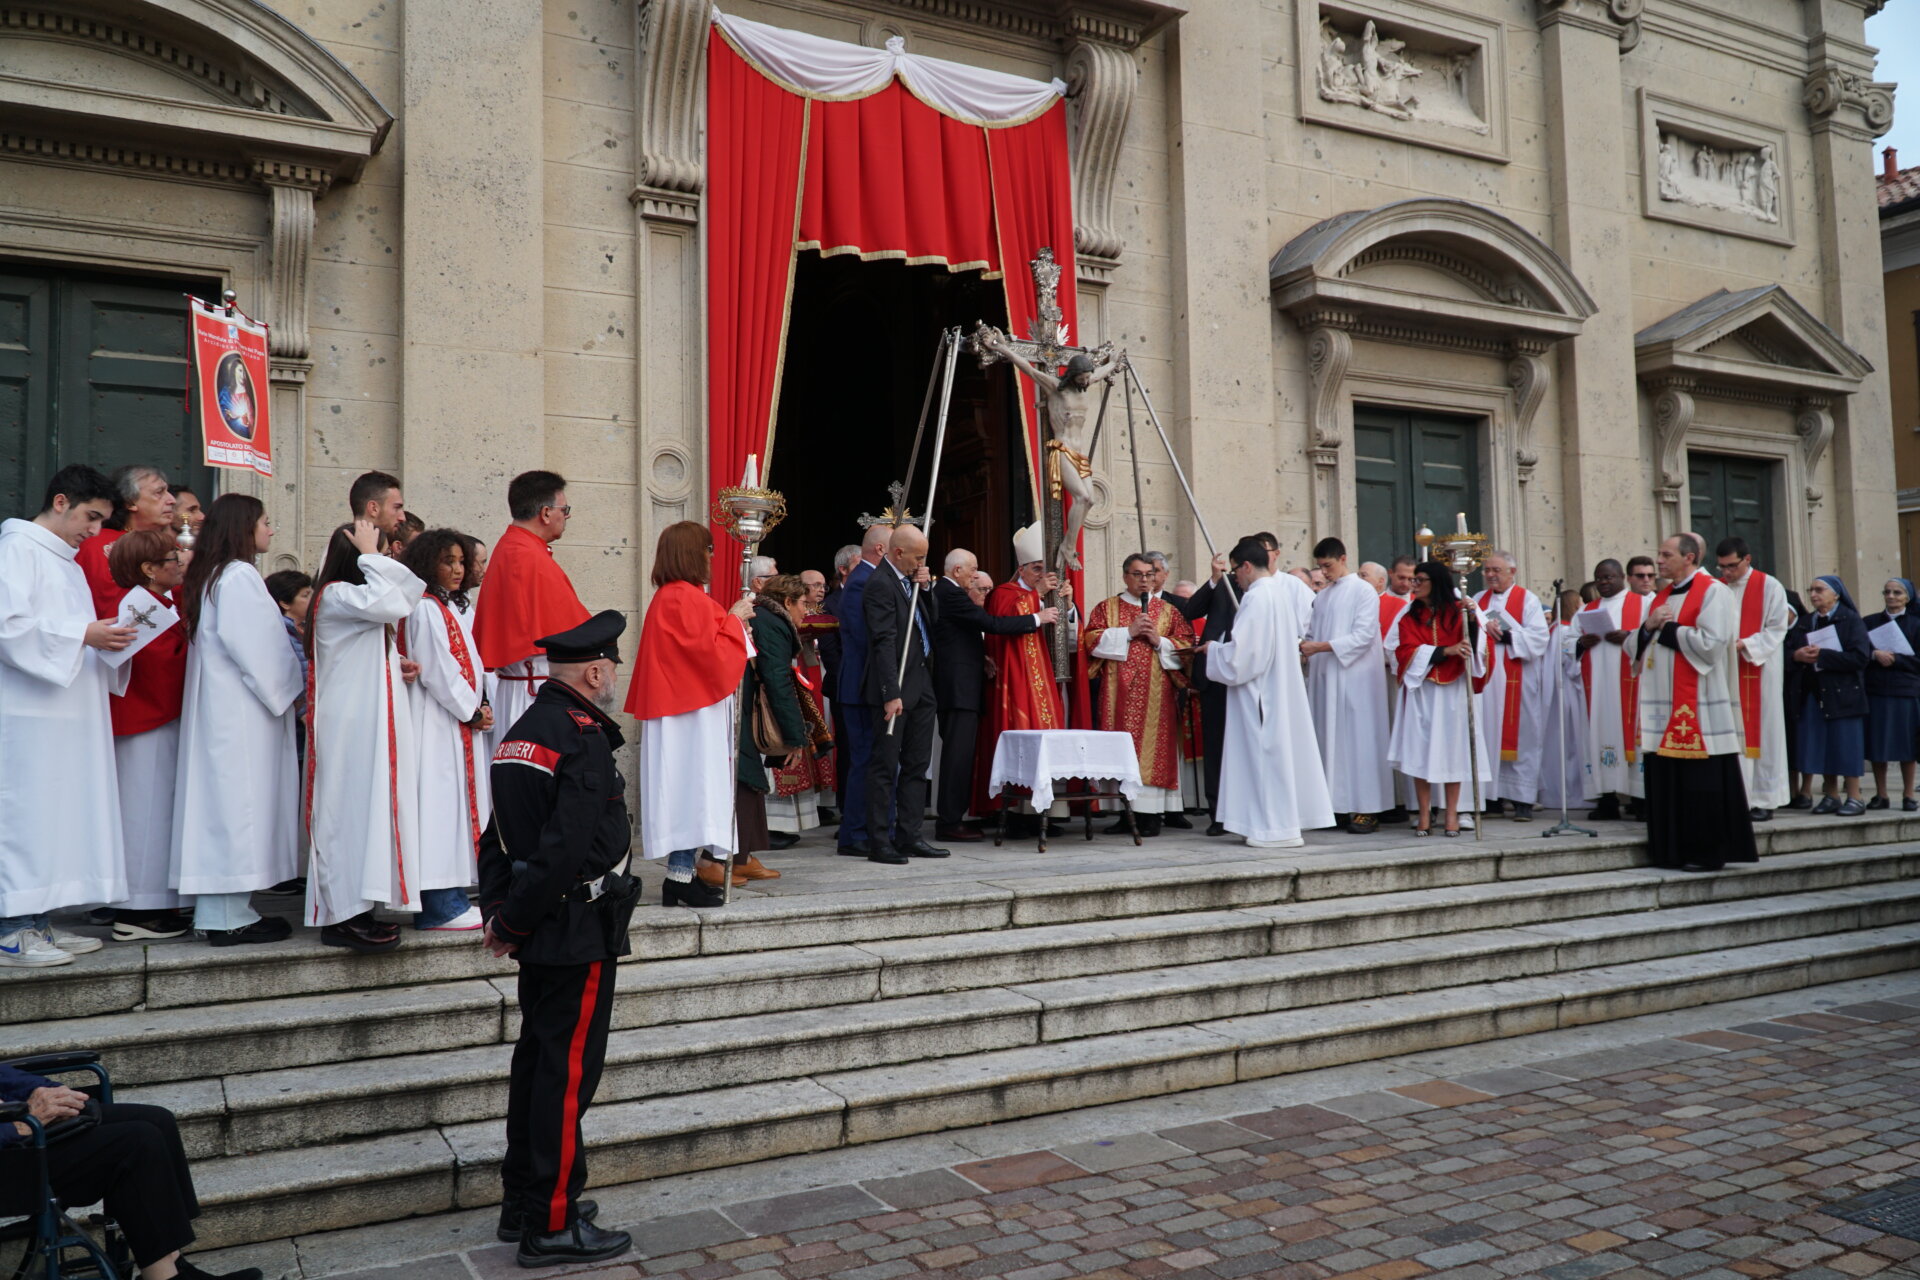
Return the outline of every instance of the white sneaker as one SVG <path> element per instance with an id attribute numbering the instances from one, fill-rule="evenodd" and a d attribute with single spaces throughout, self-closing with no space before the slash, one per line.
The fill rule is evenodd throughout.
<path id="1" fill-rule="evenodd" d="M 0 966 L 23 967 L 51 967 L 72 963 L 74 956 L 57 948 L 38 930 L 27 928 L 0 935 Z"/>
<path id="2" fill-rule="evenodd" d="M 469 908 L 459 916 L 443 924 L 427 927 L 425 931 L 475 931 L 483 928 L 483 918 L 477 906 L 469 906 Z"/>
<path id="3" fill-rule="evenodd" d="M 79 955 L 101 950 L 105 944 L 99 939 L 89 936 L 65 933 L 50 928 L 42 934 L 54 947 L 71 955 Z"/>

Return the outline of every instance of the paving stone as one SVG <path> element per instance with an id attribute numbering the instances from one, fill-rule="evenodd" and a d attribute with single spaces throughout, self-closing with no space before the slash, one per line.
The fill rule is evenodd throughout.
<path id="1" fill-rule="evenodd" d="M 1429 1105 L 1395 1093 L 1380 1091 L 1330 1099 L 1320 1104 L 1327 1109 L 1360 1120 L 1376 1120 L 1429 1110 Z"/>
<path id="2" fill-rule="evenodd" d="M 1157 1136 L 1195 1153 L 1208 1153 L 1228 1149 L 1242 1148 L 1261 1140 L 1261 1133 L 1227 1122 L 1208 1122 L 1157 1131 Z"/>
<path id="3" fill-rule="evenodd" d="M 918 1209 L 947 1204 L 966 1199 L 978 1193 L 979 1187 L 949 1170 L 938 1169 L 902 1176 L 866 1180 L 859 1185 L 878 1200 L 899 1209 Z"/>
<path id="4" fill-rule="evenodd" d="M 955 1166 L 953 1171 L 991 1192 L 1020 1190 L 1085 1176 L 1089 1171 L 1050 1151 L 1032 1151 L 1007 1157 L 971 1162 Z"/>
<path id="5" fill-rule="evenodd" d="M 856 1186 L 835 1186 L 725 1206 L 722 1211 L 730 1220 L 751 1235 L 781 1234 L 870 1216 L 888 1207 L 868 1193 Z"/>

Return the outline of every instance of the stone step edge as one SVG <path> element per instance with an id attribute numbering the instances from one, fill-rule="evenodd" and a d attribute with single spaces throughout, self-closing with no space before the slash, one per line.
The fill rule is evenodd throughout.
<path id="1" fill-rule="evenodd" d="M 1099 1038 L 1113 1053 L 1093 1071 L 1083 1062 L 1057 1078 L 1081 1083 L 1076 1090 L 1048 1089 L 1044 1074 L 1008 1084 L 1007 1057 L 1030 1049 L 984 1053 L 1003 1120 L 1368 1060 L 1415 1050 L 1387 1044 L 1395 1027 L 1422 1026 L 1422 1048 L 1439 1048 L 1694 1006 L 1907 969 L 1920 964 L 1920 925 L 1824 936 L 1828 947 L 1776 943 L 1719 952 L 1711 969 L 1688 971 L 1667 959 L 1582 971 L 1553 980 L 1523 979 L 1447 989 L 1443 1006 L 1432 992 L 1319 1008 L 1312 1019 L 1294 1013 L 1292 1027 L 1254 1026 L 1246 1018 L 1193 1026 L 1181 1041 L 1126 1035 Z M 498 1164 L 504 1137 L 498 1121 L 482 1121 L 309 1148 L 195 1162 L 195 1178 L 208 1217 L 197 1223 L 204 1247 L 220 1247 L 498 1202 Z M 854 1123 L 875 1072 L 871 1070 L 594 1107 L 587 1117 L 591 1186 L 718 1167 L 985 1122 L 961 1119 L 886 1132 Z M 376 1193 L 336 1223 L 315 1222 L 308 1208 L 345 1180 Z M 1181 1062 L 1190 1068 L 1161 1074 L 1136 1086 L 1119 1073 Z M 403 1200 L 378 1194 L 383 1186 L 445 1186 Z M 911 1090 L 914 1098 L 954 1097 L 949 1081 Z M 896 1069 L 888 1097 L 898 1099 L 902 1082 Z"/>

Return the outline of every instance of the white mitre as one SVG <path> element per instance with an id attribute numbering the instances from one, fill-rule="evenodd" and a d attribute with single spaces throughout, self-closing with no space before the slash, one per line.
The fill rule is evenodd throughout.
<path id="1" fill-rule="evenodd" d="M 1017 565 L 1023 565 L 1045 559 L 1044 538 L 1040 522 L 1036 522 L 1015 532 L 1013 542 Z"/>

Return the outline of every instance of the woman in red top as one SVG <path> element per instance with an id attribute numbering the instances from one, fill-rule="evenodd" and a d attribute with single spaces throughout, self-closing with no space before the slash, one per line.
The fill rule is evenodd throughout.
<path id="1" fill-rule="evenodd" d="M 187 650 L 185 627 L 175 624 L 134 654 L 126 695 L 110 699 L 117 781 L 126 860 L 128 898 L 114 906 L 113 936 L 118 942 L 180 937 L 193 926 L 181 911 L 182 897 L 170 886 L 175 877 L 172 841 L 174 794 Z M 184 578 L 187 554 L 177 548 L 174 535 L 161 529 L 126 532 L 111 545 L 106 562 L 114 584 L 122 594 L 142 586 L 169 607 L 175 607 L 172 593 Z"/>
<path id="2" fill-rule="evenodd" d="M 1472 661 L 1471 682 L 1475 694 L 1485 686 L 1491 655 L 1490 636 L 1476 606 L 1456 593 L 1452 572 L 1440 562 L 1428 561 L 1417 566 L 1411 604 L 1397 616 L 1384 642 L 1403 693 L 1389 743 L 1389 763 L 1413 780 L 1416 798 L 1414 835 L 1430 836 L 1433 785 L 1444 786 L 1445 836 L 1458 836 L 1460 787 L 1477 772 L 1482 783 L 1490 787 L 1493 777 L 1483 713 L 1474 717 L 1470 749 L 1468 722 L 1468 661 Z"/>

